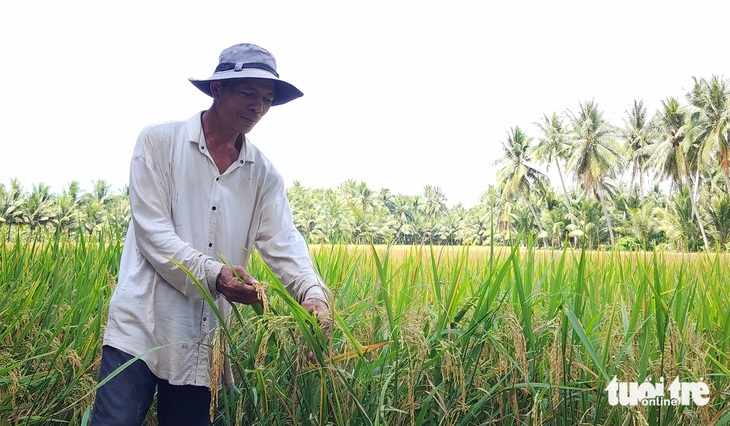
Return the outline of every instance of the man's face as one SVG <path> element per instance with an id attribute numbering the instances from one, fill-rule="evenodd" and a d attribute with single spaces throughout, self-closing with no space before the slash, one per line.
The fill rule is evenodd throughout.
<path id="1" fill-rule="evenodd" d="M 212 83 L 211 88 L 217 103 L 217 111 L 225 123 L 238 133 L 247 134 L 270 109 L 274 97 L 275 81 L 260 79 L 236 79 Z"/>

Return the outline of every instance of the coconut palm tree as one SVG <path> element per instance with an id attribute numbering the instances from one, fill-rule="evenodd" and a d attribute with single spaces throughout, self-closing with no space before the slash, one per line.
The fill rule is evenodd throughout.
<path id="1" fill-rule="evenodd" d="M 305 239 L 310 242 L 315 242 L 311 235 L 318 229 L 319 225 L 316 221 L 317 214 L 315 209 L 314 202 L 315 197 L 310 188 L 305 187 L 298 181 L 294 181 L 293 185 L 287 189 L 287 195 L 291 208 L 293 217 L 293 221 L 296 227 Z"/>
<path id="2" fill-rule="evenodd" d="M 702 158 L 702 144 L 698 141 L 696 132 L 698 128 L 696 120 L 697 116 L 687 112 L 685 115 L 685 124 L 682 128 L 687 135 L 682 142 L 682 147 L 685 157 L 685 178 L 687 181 L 687 191 L 693 215 L 697 222 L 704 246 L 705 250 L 709 250 L 710 246 L 705 229 L 704 222 L 700 209 L 700 205 L 703 192 L 702 184 L 707 173 L 702 171 L 713 161 Z"/>
<path id="3" fill-rule="evenodd" d="M 714 237 L 715 243 L 723 250 L 727 250 L 730 239 L 730 196 L 726 194 L 719 194 L 711 199 L 707 211 L 709 222 L 710 233 Z"/>
<path id="4" fill-rule="evenodd" d="M 18 179 L 11 179 L 9 188 L 0 183 L 0 225 L 4 224 L 8 229 L 6 238 L 9 242 L 12 228 L 14 224 L 18 225 L 24 222 L 24 206 L 25 198 L 24 191 Z"/>
<path id="5" fill-rule="evenodd" d="M 499 223 L 500 211 L 502 207 L 501 197 L 494 185 L 490 185 L 486 191 L 481 194 L 479 203 L 470 209 L 462 225 L 460 236 L 461 240 L 466 244 L 474 244 L 479 245 L 488 244 L 493 242 L 498 243 L 497 238 Z"/>
<path id="6" fill-rule="evenodd" d="M 50 187 L 43 183 L 37 185 L 33 185 L 32 189 L 23 206 L 24 212 L 25 222 L 30 228 L 31 234 L 34 236 L 36 231 L 45 229 L 46 225 L 53 223 L 56 213 L 56 206 L 50 192 Z"/>
<path id="7" fill-rule="evenodd" d="M 632 108 L 628 111 L 624 121 L 624 127 L 618 130 L 625 143 L 627 150 L 627 157 L 631 159 L 631 176 L 628 190 L 633 192 L 635 182 L 637 178 L 639 182 L 638 189 L 639 196 L 643 196 L 643 179 L 646 163 L 649 157 L 648 153 L 641 149 L 652 144 L 655 138 L 653 130 L 649 123 L 647 111 L 642 100 L 634 100 Z"/>
<path id="8" fill-rule="evenodd" d="M 533 192 L 542 193 L 549 184 L 548 177 L 531 165 L 532 158 L 530 156 L 532 139 L 523 132 L 520 127 L 517 126 L 508 133 L 507 140 L 502 143 L 504 154 L 501 158 L 497 160 L 496 164 L 507 163 L 497 173 L 498 186 L 502 192 L 502 199 L 507 200 L 515 198 L 524 198 L 532 216 L 541 233 L 543 232 L 540 222 L 529 194 Z M 522 197 L 514 197 L 520 195 Z"/>
<path id="9" fill-rule="evenodd" d="M 105 204 L 109 202 L 112 195 L 111 190 L 113 186 L 103 179 L 93 181 L 93 187 L 92 191 L 84 194 L 81 198 L 86 202 L 93 200 L 101 204 Z"/>
<path id="10" fill-rule="evenodd" d="M 660 109 L 652 119 L 652 126 L 656 135 L 656 141 L 636 151 L 649 158 L 645 161 L 647 168 L 654 170 L 655 176 L 671 182 L 669 198 L 676 192 L 681 192 L 685 186 L 685 182 L 696 182 L 695 187 L 699 186 L 700 171 L 697 167 L 698 151 L 698 145 L 685 137 L 692 124 L 687 124 L 688 116 L 685 107 L 681 106 L 677 98 L 671 97 L 663 101 Z M 709 244 L 697 204 L 699 199 L 699 192 L 691 184 L 688 189 L 688 199 L 691 205 L 692 216 L 697 223 L 698 229 L 707 250 L 709 248 Z M 665 207 L 669 209 L 669 202 Z"/>
<path id="11" fill-rule="evenodd" d="M 439 216 L 447 210 L 446 204 L 447 198 L 440 186 L 426 185 L 424 189 L 423 197 L 424 201 L 423 206 L 424 212 L 428 218 L 433 219 Z"/>
<path id="12" fill-rule="evenodd" d="M 560 197 L 551 186 L 545 191 L 545 200 L 546 208 L 542 209 L 540 213 L 540 220 L 547 237 L 550 239 L 550 243 L 552 247 L 558 247 L 562 246 L 566 239 L 568 231 L 567 226 L 574 222 L 575 218 L 572 212 L 568 213 L 566 204 L 560 200 Z"/>
<path id="13" fill-rule="evenodd" d="M 535 225 L 534 217 L 532 215 L 533 212 L 529 209 L 529 193 L 527 196 L 516 199 L 512 202 L 508 202 L 508 207 L 510 223 L 515 236 L 523 236 L 521 243 L 527 242 L 529 238 L 542 238 L 547 246 L 547 234 L 542 229 L 542 222 L 538 225 L 541 230 L 535 237 L 531 231 L 534 229 Z M 513 243 L 519 241 L 515 239 Z"/>
<path id="14" fill-rule="evenodd" d="M 651 249 L 652 244 L 654 243 L 659 232 L 659 228 L 660 224 L 655 207 L 650 203 L 644 203 L 639 206 L 628 208 L 628 220 L 626 220 L 620 230 L 622 234 L 629 238 L 639 246 L 633 247 L 629 246 L 623 248 L 639 248 L 643 250 Z"/>
<path id="15" fill-rule="evenodd" d="M 603 213 L 600 203 L 593 197 L 588 196 L 582 191 L 578 190 L 572 192 L 571 203 L 574 208 L 575 216 L 575 220 L 570 224 L 566 226 L 568 232 L 568 236 L 573 242 L 577 246 L 579 242 L 581 247 L 597 248 L 605 238 L 605 228 L 597 226 Z"/>
<path id="16" fill-rule="evenodd" d="M 572 216 L 572 214 L 568 192 L 566 188 L 562 170 L 560 163 L 566 159 L 570 146 L 569 131 L 557 114 L 553 113 L 551 117 L 543 115 L 543 121 L 536 124 L 540 129 L 542 134 L 534 148 L 532 154 L 535 160 L 546 164 L 546 171 L 549 171 L 550 163 L 553 161 L 557 169 L 564 197 L 566 207 L 570 216 Z"/>
<path id="17" fill-rule="evenodd" d="M 108 212 L 103 203 L 94 198 L 88 197 L 79 206 L 82 213 L 82 227 L 90 236 L 103 230 L 107 222 Z"/>
<path id="18" fill-rule="evenodd" d="M 601 204 L 610 239 L 612 246 L 616 244 L 610 215 L 605 194 L 607 180 L 615 175 L 618 167 L 624 156 L 624 149 L 616 137 L 616 129 L 606 120 L 594 101 L 589 101 L 580 104 L 578 114 L 569 113 L 572 126 L 572 136 L 571 153 L 567 165 L 568 169 L 572 170 L 575 176 L 579 181 L 586 196 L 595 195 Z"/>
<path id="19" fill-rule="evenodd" d="M 685 117 L 684 112 L 677 98 L 671 97 L 661 102 L 661 107 L 653 117 L 651 125 L 656 138 L 650 139 L 648 144 L 636 150 L 634 154 L 646 159 L 646 167 L 654 171 L 656 177 L 662 180 L 670 180 L 670 198 L 674 190 L 680 190 L 683 182 L 683 178 L 686 174 L 686 156 L 682 144 L 684 137 L 683 129 Z"/>
<path id="20" fill-rule="evenodd" d="M 459 230 L 462 226 L 468 213 L 461 203 L 450 209 L 445 209 L 443 214 L 438 221 L 436 236 L 441 244 L 452 245 L 461 245 L 463 242 L 459 236 Z"/>
<path id="21" fill-rule="evenodd" d="M 377 193 L 376 198 L 389 210 L 390 214 L 394 214 L 395 208 L 395 194 L 392 193 L 390 189 L 386 188 L 381 188 Z"/>
<path id="22" fill-rule="evenodd" d="M 358 182 L 349 178 L 339 186 L 338 189 L 343 195 L 349 204 L 355 208 L 364 211 L 374 208 L 374 193 L 365 182 Z"/>
<path id="23" fill-rule="evenodd" d="M 57 229 L 63 231 L 69 235 L 78 230 L 80 226 L 80 215 L 78 199 L 75 200 L 74 197 L 66 192 L 63 192 L 56 200 L 57 211 L 56 220 Z"/>
<path id="24" fill-rule="evenodd" d="M 447 199 L 440 186 L 426 185 L 422 196 L 422 212 L 425 217 L 426 227 L 429 235 L 432 240 L 438 236 L 438 224 L 440 219 L 444 214 L 448 210 L 445 203 Z"/>
<path id="25" fill-rule="evenodd" d="M 412 244 L 417 241 L 417 223 L 420 223 L 419 216 L 419 203 L 420 197 L 411 195 L 399 195 L 395 196 L 392 201 L 393 207 L 391 214 L 394 220 L 395 242 L 403 244 Z"/>
<path id="26" fill-rule="evenodd" d="M 670 242 L 680 250 L 685 251 L 696 251 L 702 247 L 704 242 L 707 248 L 706 237 L 702 234 L 698 224 L 702 222 L 696 220 L 696 211 L 691 200 L 690 192 L 688 187 L 685 187 L 676 193 L 670 202 L 668 211 L 664 212 L 664 216 L 660 221 L 660 228 L 665 234 Z"/>
<path id="27" fill-rule="evenodd" d="M 727 191 L 730 195 L 730 88 L 727 80 L 714 76 L 710 80 L 694 78 L 694 85 L 692 90 L 686 94 L 689 103 L 686 107 L 688 118 L 687 140 L 691 143 L 697 145 L 698 153 L 698 167 L 700 171 L 719 166 L 722 171 Z"/>

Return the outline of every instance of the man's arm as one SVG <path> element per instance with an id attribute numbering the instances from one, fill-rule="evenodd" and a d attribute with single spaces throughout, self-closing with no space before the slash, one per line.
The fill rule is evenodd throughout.
<path id="1" fill-rule="evenodd" d="M 216 286 L 217 279 L 224 265 L 194 248 L 178 236 L 172 223 L 170 201 L 168 195 L 170 186 L 169 163 L 164 142 L 152 143 L 148 132 L 143 131 L 139 138 L 130 167 L 130 203 L 137 248 L 145 258 L 164 279 L 187 297 L 202 298 L 201 293 L 187 274 L 177 266 L 176 262 L 185 267 L 215 298 L 217 294 Z"/>
<path id="2" fill-rule="evenodd" d="M 329 335 L 329 329 L 331 324 L 330 302 L 331 298 L 329 290 L 314 269 L 306 242 L 294 225 L 290 206 L 286 197 L 286 192 L 280 176 L 276 181 L 276 185 L 269 191 L 265 193 L 262 202 L 263 206 L 256 241 L 256 247 L 263 260 L 282 283 L 291 296 L 296 300 L 311 314 L 316 314 L 325 335 Z"/>

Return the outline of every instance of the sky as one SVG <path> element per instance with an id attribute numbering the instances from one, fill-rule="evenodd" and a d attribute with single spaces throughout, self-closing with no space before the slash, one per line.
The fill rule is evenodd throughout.
<path id="1" fill-rule="evenodd" d="M 728 52 L 730 1 L 583 1 L 573 0 L 488 2 L 484 1 L 241 1 L 131 0 L 122 2 L 41 0 L 5 2 L 0 8 L 0 78 L 4 83 L 0 103 L 3 134 L 0 155 L 0 184 L 17 178 L 26 189 L 43 182 L 60 194 L 73 180 L 89 191 L 94 181 L 104 178 L 116 191 L 126 184 L 131 153 L 140 130 L 148 124 L 171 120 L 184 120 L 210 106 L 211 99 L 192 86 L 187 78 L 207 78 L 212 74 L 222 49 L 246 41 L 265 47 L 276 57 L 280 76 L 303 91 L 304 97 L 272 109 L 248 136 L 272 160 L 289 187 L 296 181 L 313 188 L 336 188 L 348 179 L 366 183 L 374 192 L 384 187 L 397 194 L 419 195 L 427 185 L 441 187 L 449 205 L 473 206 L 495 180 L 503 142 L 511 129 L 519 125 L 530 137 L 540 137 L 535 125 L 543 116 L 577 110 L 582 102 L 593 100 L 611 121 L 618 126 L 635 99 L 643 100 L 651 115 L 668 96 L 682 99 L 696 77 L 729 76 L 730 59 Z"/>

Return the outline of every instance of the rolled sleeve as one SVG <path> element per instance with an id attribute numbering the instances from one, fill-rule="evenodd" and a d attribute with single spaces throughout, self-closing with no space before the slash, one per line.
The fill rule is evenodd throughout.
<path id="1" fill-rule="evenodd" d="M 217 298 L 220 294 L 217 289 L 217 279 L 224 265 L 211 259 L 208 259 L 205 264 L 206 277 L 208 290 L 213 298 Z"/>
<path id="2" fill-rule="evenodd" d="M 311 299 L 316 299 L 321 301 L 325 303 L 329 309 L 330 305 L 330 299 L 329 292 L 326 286 L 322 282 L 320 285 L 314 286 L 310 286 L 307 291 L 305 295 L 304 300 Z"/>

